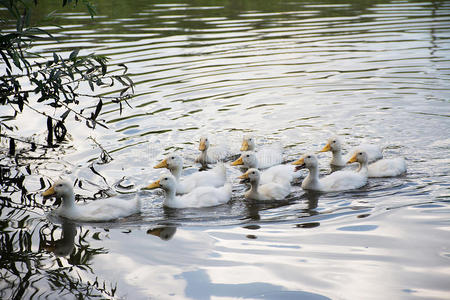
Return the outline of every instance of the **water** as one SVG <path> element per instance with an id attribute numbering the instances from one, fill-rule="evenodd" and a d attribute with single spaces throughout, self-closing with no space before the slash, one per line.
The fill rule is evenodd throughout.
<path id="1" fill-rule="evenodd" d="M 136 94 L 121 114 L 115 104 L 106 104 L 100 116 L 110 129 L 89 130 L 73 120 L 68 124 L 72 140 L 59 149 L 38 151 L 45 159 L 20 158 L 17 162 L 3 154 L 1 265 L 0 298 L 73 298 L 77 296 L 128 299 L 381 299 L 448 299 L 450 294 L 449 191 L 450 117 L 450 2 L 382 1 L 291 2 L 271 1 L 221 2 L 201 1 L 163 1 L 152 3 L 145 1 L 98 1 L 98 18 L 93 22 L 82 8 L 59 11 L 61 28 L 47 27 L 61 42 L 41 41 L 34 48 L 46 56 L 53 49 L 69 54 L 74 47 L 81 47 L 81 55 L 93 52 L 109 56 L 112 70 L 125 62 L 136 85 Z M 303 192 L 297 182 L 287 201 L 262 203 L 243 200 L 244 187 L 238 183 L 239 170 L 228 166 L 228 175 L 233 183 L 233 200 L 228 204 L 213 208 L 181 210 L 162 208 L 162 192 L 140 191 L 141 187 L 158 178 L 160 170 L 151 168 L 169 153 L 175 152 L 185 157 L 186 173 L 196 171 L 197 142 L 206 133 L 215 144 L 227 144 L 238 153 L 243 134 L 255 134 L 259 144 L 283 144 L 288 161 L 306 152 L 321 150 L 331 133 L 343 136 L 347 149 L 363 142 L 382 144 L 386 157 L 403 156 L 407 159 L 408 174 L 395 178 L 371 179 L 368 185 L 356 191 L 318 195 Z M 144 203 L 142 213 L 116 222 L 93 224 L 70 224 L 46 216 L 54 201 L 42 200 L 40 192 L 61 175 L 82 182 L 74 191 L 85 201 L 115 193 L 124 199 L 138 193 Z M 25 137 L 35 134 L 42 142 L 45 138 L 45 121 L 26 111 L 16 121 Z M 109 163 L 101 163 L 99 147 L 92 138 L 114 158 Z M 328 173 L 329 154 L 320 154 L 321 173 Z M 59 7 L 39 3 L 42 14 Z M 2 154 L 8 144 L 2 140 Z"/>

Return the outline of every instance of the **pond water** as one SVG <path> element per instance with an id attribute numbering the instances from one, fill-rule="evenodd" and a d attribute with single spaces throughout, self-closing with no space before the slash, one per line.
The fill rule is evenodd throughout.
<path id="1" fill-rule="evenodd" d="M 82 6 L 72 10 L 59 9 L 58 4 L 38 3 L 42 14 L 58 8 L 61 28 L 47 27 L 60 41 L 39 41 L 34 48 L 46 56 L 55 50 L 68 54 L 77 46 L 82 54 L 93 52 L 109 56 L 111 68 L 116 70 L 125 63 L 135 84 L 135 95 L 121 113 L 116 104 L 105 105 L 100 117 L 110 129 L 98 128 L 94 131 L 73 120 L 68 126 L 71 140 L 60 148 L 41 151 L 39 160 L 20 156 L 17 160 L 2 154 L 1 261 L 0 299 L 21 299 L 95 297 L 126 299 L 447 299 L 450 295 L 450 1 L 184 1 L 97 1 L 98 16 L 92 21 Z M 304 193 L 297 181 L 286 201 L 263 203 L 243 199 L 244 186 L 239 183 L 240 170 L 227 165 L 228 178 L 233 184 L 233 200 L 226 205 L 202 209 L 170 209 L 162 207 L 163 192 L 139 190 L 159 177 L 161 171 L 152 167 L 170 152 L 184 156 L 187 173 L 194 172 L 199 138 L 207 134 L 214 145 L 227 145 L 238 154 L 243 134 L 253 134 L 260 145 L 277 143 L 284 147 L 286 160 L 294 160 L 304 153 L 320 150 L 330 135 L 337 134 L 344 138 L 346 150 L 363 142 L 383 145 L 385 157 L 405 156 L 408 167 L 407 175 L 394 178 L 370 179 L 368 185 L 355 191 L 325 194 Z M 79 182 L 74 189 L 81 202 L 115 194 L 123 198 L 140 197 L 143 203 L 142 213 L 115 222 L 94 224 L 73 224 L 46 216 L 56 205 L 39 194 L 60 176 Z M 24 112 L 14 122 L 22 135 L 45 139 L 45 121 L 30 112 Z M 330 154 L 319 154 L 321 174 L 329 173 Z M 105 163 L 100 158 L 102 152 L 99 144 L 113 159 Z M 7 151 L 7 142 L 2 140 L 2 153 Z"/>

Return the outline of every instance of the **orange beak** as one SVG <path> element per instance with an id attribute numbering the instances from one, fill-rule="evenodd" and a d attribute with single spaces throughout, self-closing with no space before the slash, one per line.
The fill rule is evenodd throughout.
<path id="1" fill-rule="evenodd" d="M 240 149 L 240 151 L 247 151 L 249 146 L 248 143 L 248 141 L 247 140 L 243 140 L 242 145 Z"/>
<path id="2" fill-rule="evenodd" d="M 51 187 L 42 193 L 42 196 L 46 197 L 47 196 L 51 196 L 55 194 L 54 186 Z"/>
<path id="3" fill-rule="evenodd" d="M 248 177 L 248 172 L 245 173 L 238 177 L 240 179 L 247 179 Z"/>
<path id="4" fill-rule="evenodd" d="M 160 180 L 158 180 L 145 187 L 143 188 L 146 189 L 153 189 L 161 187 L 160 182 Z"/>
<path id="5" fill-rule="evenodd" d="M 155 168 L 168 168 L 167 159 L 165 159 L 158 164 L 153 167 Z"/>
<path id="6" fill-rule="evenodd" d="M 243 165 L 244 164 L 243 161 L 242 156 L 238 158 L 238 159 L 231 163 L 231 166 Z"/>
<path id="7" fill-rule="evenodd" d="M 206 142 L 203 140 L 201 140 L 199 145 L 199 149 L 200 151 L 204 151 L 206 148 Z"/>
<path id="8" fill-rule="evenodd" d="M 324 152 L 331 151 L 331 147 L 330 143 L 327 143 L 322 150 L 318 151 L 320 152 Z"/>
<path id="9" fill-rule="evenodd" d="M 356 152 L 348 161 L 347 163 L 352 163 L 357 162 L 357 157 L 358 153 Z"/>

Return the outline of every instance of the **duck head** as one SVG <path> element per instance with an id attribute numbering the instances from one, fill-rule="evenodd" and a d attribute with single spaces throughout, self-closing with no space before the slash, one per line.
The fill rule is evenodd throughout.
<path id="1" fill-rule="evenodd" d="M 308 169 L 319 166 L 318 165 L 318 162 L 316 156 L 313 154 L 306 154 L 303 156 L 298 160 L 292 163 L 292 164 L 297 166 L 296 169 L 296 171 L 301 170 L 299 169 L 308 168 Z"/>
<path id="2" fill-rule="evenodd" d="M 243 138 L 242 145 L 240 149 L 240 151 L 251 151 L 255 149 L 255 138 L 254 138 L 250 136 L 244 136 Z"/>
<path id="3" fill-rule="evenodd" d="M 57 197 L 68 198 L 72 196 L 73 194 L 73 188 L 71 184 L 67 181 L 63 180 L 58 180 L 48 189 L 42 193 L 42 196 L 47 197 L 55 196 Z"/>
<path id="4" fill-rule="evenodd" d="M 368 163 L 368 156 L 366 152 L 361 150 L 356 150 L 352 156 L 348 161 L 347 164 L 350 164 L 356 162 L 361 163 L 359 164 L 364 165 Z"/>
<path id="5" fill-rule="evenodd" d="M 241 155 L 238 159 L 231 163 L 232 166 L 244 165 L 250 168 L 256 168 L 257 164 L 257 159 L 254 153 L 250 152 L 248 152 L 241 154 Z"/>
<path id="6" fill-rule="evenodd" d="M 327 144 L 323 147 L 323 149 L 318 152 L 326 152 L 330 151 L 334 152 L 339 151 L 343 148 L 341 148 L 341 143 L 338 137 L 332 137 L 327 140 Z"/>
<path id="7" fill-rule="evenodd" d="M 252 169 L 247 170 L 247 172 L 246 172 L 237 178 L 244 180 L 248 180 L 252 183 L 257 182 L 259 182 L 260 178 L 260 174 L 258 170 L 254 168 L 250 168 Z"/>
<path id="8" fill-rule="evenodd" d="M 173 154 L 166 157 L 166 158 L 156 165 L 155 164 L 154 168 L 166 168 L 170 170 L 174 170 L 177 169 L 182 168 L 183 162 L 181 157 Z"/>
<path id="9" fill-rule="evenodd" d="M 167 191 L 171 190 L 175 190 L 176 186 L 176 182 L 174 177 L 171 175 L 162 175 L 158 180 L 145 187 L 144 189 L 152 189 L 161 188 Z"/>
<path id="10" fill-rule="evenodd" d="M 200 151 L 204 151 L 208 149 L 209 145 L 209 139 L 206 137 L 201 137 L 200 140 L 199 144 L 199 148 L 198 148 Z"/>

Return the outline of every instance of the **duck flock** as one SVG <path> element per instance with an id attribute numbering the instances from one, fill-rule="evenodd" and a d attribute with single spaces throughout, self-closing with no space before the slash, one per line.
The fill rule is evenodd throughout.
<path id="1" fill-rule="evenodd" d="M 324 176 L 320 177 L 317 156 L 312 153 L 305 154 L 296 161 L 289 163 L 283 163 L 282 147 L 270 145 L 257 149 L 254 137 L 244 136 L 242 143 L 240 157 L 230 163 L 230 167 L 240 166 L 246 170 L 239 178 L 241 182 L 249 184 L 250 188 L 245 193 L 245 198 L 255 200 L 283 200 L 290 194 L 292 185 L 298 178 L 303 177 L 301 169 L 308 169 L 309 173 L 302 181 L 301 185 L 302 189 L 320 192 L 333 192 L 357 189 L 367 184 L 368 178 L 375 177 L 389 177 L 398 176 L 406 172 L 406 163 L 404 157 L 390 158 L 383 158 L 382 149 L 376 145 L 362 145 L 350 152 L 348 157 L 344 158 L 342 154 L 342 145 L 339 137 L 331 137 L 319 152 L 332 152 L 332 158 L 330 164 L 333 169 L 342 168 L 354 163 L 359 163 L 358 169 L 341 169 Z M 158 169 L 163 168 L 168 169 L 171 173 L 164 172 L 159 179 L 143 188 L 154 189 L 160 188 L 165 191 L 164 205 L 171 208 L 206 207 L 221 205 L 230 201 L 232 193 L 232 186 L 228 179 L 225 161 L 230 157 L 230 153 L 225 148 L 210 146 L 209 139 L 202 137 L 199 144 L 200 155 L 196 158 L 196 163 L 200 163 L 206 171 L 201 171 L 182 177 L 183 159 L 178 155 L 172 154 L 153 167 Z M 46 197 L 53 196 L 62 197 L 62 204 L 53 212 L 61 217 L 81 221 L 106 221 L 128 216 L 139 212 L 141 208 L 139 196 L 132 200 L 119 199 L 114 197 L 93 201 L 84 205 L 76 204 L 72 186 L 68 181 L 58 180 L 47 190 L 42 195 Z M 209 165 L 216 165 L 208 170 Z"/>

